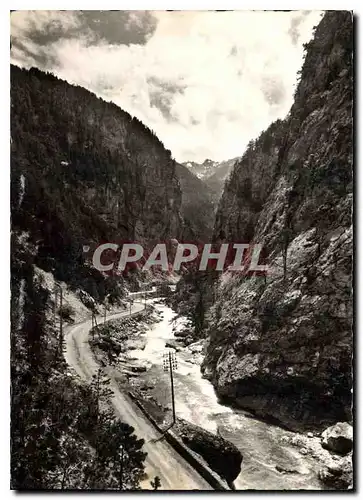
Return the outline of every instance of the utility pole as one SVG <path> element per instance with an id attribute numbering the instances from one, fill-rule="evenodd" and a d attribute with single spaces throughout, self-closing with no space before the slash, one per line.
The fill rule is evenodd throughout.
<path id="1" fill-rule="evenodd" d="M 177 370 L 177 362 L 176 358 L 175 353 L 174 351 L 169 351 L 165 353 L 164 352 L 163 367 L 165 372 L 166 370 L 166 372 L 170 371 L 171 393 L 172 399 L 172 406 L 173 418 L 172 425 L 174 425 L 176 421 L 175 406 L 174 382 L 173 379 L 173 370 Z"/>
<path id="2" fill-rule="evenodd" d="M 54 302 L 53 306 L 54 322 L 56 318 L 57 308 L 58 294 L 58 290 L 56 287 L 54 290 Z"/>
<path id="3" fill-rule="evenodd" d="M 131 317 L 132 305 L 132 301 L 130 298 L 130 312 L 129 313 Z"/>
<path id="4" fill-rule="evenodd" d="M 123 474 L 124 456 L 124 448 L 122 444 L 120 447 L 121 454 L 120 452 L 120 464 L 119 483 L 119 489 L 122 490 L 123 490 Z"/>
<path id="5" fill-rule="evenodd" d="M 145 290 L 144 299 L 144 309 L 146 309 L 146 292 Z"/>
<path id="6" fill-rule="evenodd" d="M 92 337 L 94 340 L 94 328 L 97 328 L 98 326 L 96 316 L 94 311 L 92 311 Z"/>
<path id="7" fill-rule="evenodd" d="M 110 294 L 107 294 L 105 298 L 104 305 L 104 324 L 106 321 L 107 307 L 108 303 L 108 299 Z"/>
<path id="8" fill-rule="evenodd" d="M 55 283 L 55 285 L 60 291 L 60 302 L 59 313 L 60 321 L 59 338 L 60 348 L 62 348 L 63 342 L 63 319 L 62 315 L 63 313 L 62 309 L 63 301 L 63 293 L 62 288 L 59 283 Z M 56 302 L 57 300 L 57 292 L 56 294 Z M 56 309 L 56 304 L 55 307 Z"/>

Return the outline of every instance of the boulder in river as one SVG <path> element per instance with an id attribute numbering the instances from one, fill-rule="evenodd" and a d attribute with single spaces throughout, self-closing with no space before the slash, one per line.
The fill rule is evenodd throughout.
<path id="1" fill-rule="evenodd" d="M 350 455 L 341 459 L 338 463 L 331 465 L 322 467 L 319 471 L 319 478 L 328 488 L 336 490 L 344 490 L 352 488 L 353 484 L 353 479 L 352 460 Z"/>
<path id="2" fill-rule="evenodd" d="M 184 443 L 192 450 L 197 453 L 207 462 L 211 469 L 217 473 L 229 483 L 232 483 L 240 473 L 243 456 L 236 446 L 222 437 L 214 434 L 184 420 L 178 418 L 176 426 L 176 430 Z"/>
<path id="3" fill-rule="evenodd" d="M 200 353 L 202 352 L 204 347 L 203 342 L 204 341 L 197 341 L 199 342 L 195 342 L 189 345 L 188 349 L 194 354 L 195 353 Z"/>
<path id="4" fill-rule="evenodd" d="M 352 450 L 353 444 L 353 428 L 349 423 L 345 422 L 340 422 L 328 428 L 323 432 L 321 436 L 322 440 L 322 446 L 327 449 L 332 451 L 343 455 L 348 453 Z"/>
<path id="5" fill-rule="evenodd" d="M 181 347 L 177 340 L 169 339 L 171 340 L 166 341 L 165 346 L 166 348 L 170 348 L 175 349 L 176 352 L 180 351 Z"/>
<path id="6" fill-rule="evenodd" d="M 177 337 L 184 338 L 182 337 L 186 337 L 191 334 L 190 333 L 190 332 L 186 330 L 181 330 L 179 331 L 177 330 L 172 331 L 174 332 L 174 336 Z"/>
<path id="7" fill-rule="evenodd" d="M 136 364 L 129 367 L 132 372 L 136 373 L 140 373 L 145 372 L 147 371 L 147 367 L 146 365 L 138 364 L 136 366 Z"/>

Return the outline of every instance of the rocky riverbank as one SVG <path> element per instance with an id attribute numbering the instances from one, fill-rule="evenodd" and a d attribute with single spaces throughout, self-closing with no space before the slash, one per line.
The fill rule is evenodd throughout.
<path id="1" fill-rule="evenodd" d="M 127 380 L 139 373 L 146 372 L 149 365 L 146 360 L 142 362 L 132 356 L 132 351 L 136 349 L 144 349 L 146 342 L 146 333 L 149 327 L 158 321 L 160 316 L 158 312 L 152 305 L 148 304 L 146 308 L 135 315 L 115 320 L 111 320 L 97 326 L 93 327 L 90 333 L 89 343 L 96 358 L 103 366 L 107 365 L 112 367 L 119 376 L 123 374 L 123 378 Z"/>
<path id="2" fill-rule="evenodd" d="M 146 415 L 148 415 L 161 429 L 166 431 L 172 429 L 173 433 L 181 439 L 185 446 L 198 455 L 201 460 L 210 468 L 220 476 L 229 485 L 231 489 L 235 489 L 233 482 L 239 475 L 243 458 L 241 453 L 236 446 L 221 436 L 217 436 L 206 430 L 183 419 L 179 418 L 173 423 L 170 409 L 161 405 L 156 399 L 145 394 L 145 388 L 141 391 L 134 387 L 132 394 Z"/>
<path id="3" fill-rule="evenodd" d="M 233 409 L 220 403 L 210 382 L 201 377 L 200 365 L 205 347 L 202 340 L 185 346 L 183 336 L 178 336 L 178 332 L 185 330 L 186 322 L 182 319 L 175 321 L 175 315 L 171 309 L 160 302 L 153 301 L 154 311 L 152 321 L 142 335 L 144 346 L 135 345 L 126 353 L 122 353 L 119 363 L 114 366 L 119 373 L 124 373 L 119 379 L 124 390 L 126 386 L 144 402 L 161 425 L 167 428 L 172 422 L 170 382 L 170 374 L 163 371 L 163 353 L 172 346 L 176 349 L 177 368 L 174 374 L 176 413 L 178 418 L 208 432 L 217 440 L 219 436 L 234 444 L 243 456 L 241 472 L 234 482 L 236 489 L 243 490 L 286 489 L 299 490 L 347 489 L 351 484 L 351 452 L 345 456 L 339 455 L 335 450 L 323 447 L 320 432 L 296 433 L 259 419 L 247 411 Z M 140 370 L 132 371 L 134 365 L 145 367 Z"/>

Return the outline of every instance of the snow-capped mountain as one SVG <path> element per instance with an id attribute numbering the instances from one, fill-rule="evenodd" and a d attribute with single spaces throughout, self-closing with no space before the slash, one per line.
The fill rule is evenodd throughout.
<path id="1" fill-rule="evenodd" d="M 202 164 L 191 161 L 185 162 L 182 164 L 187 167 L 191 172 L 206 183 L 215 194 L 219 197 L 223 189 L 224 183 L 236 161 L 240 158 L 238 157 L 228 160 L 219 162 L 208 159 L 206 159 Z"/>
<path id="2" fill-rule="evenodd" d="M 200 179 L 204 179 L 214 174 L 215 169 L 219 164 L 219 162 L 216 162 L 209 159 L 206 159 L 202 164 L 191 161 L 185 162 L 182 164 L 187 167 L 190 171 Z"/>

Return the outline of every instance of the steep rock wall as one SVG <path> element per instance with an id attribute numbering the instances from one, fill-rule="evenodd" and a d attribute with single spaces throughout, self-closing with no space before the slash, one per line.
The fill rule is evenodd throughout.
<path id="1" fill-rule="evenodd" d="M 151 130 L 114 104 L 103 101 L 88 91 L 33 68 L 29 71 L 11 66 L 11 193 L 12 227 L 14 233 L 26 232 L 37 248 L 36 265 L 55 274 L 56 278 L 84 288 L 97 298 L 102 298 L 106 292 L 102 275 L 84 265 L 83 245 L 94 246 L 106 241 L 138 241 L 151 248 L 156 241 L 164 241 L 182 234 L 181 195 L 180 183 L 175 171 L 176 164 L 171 155 Z"/>
<path id="2" fill-rule="evenodd" d="M 220 280 L 217 299 L 209 314 L 209 341 L 202 369 L 205 376 L 211 380 L 220 396 L 235 405 L 251 409 L 261 416 L 271 418 L 290 428 L 320 427 L 337 420 L 349 419 L 351 399 L 352 312 L 352 64 L 353 22 L 350 12 L 327 12 L 317 28 L 313 40 L 306 46 L 306 56 L 294 102 L 288 117 L 271 125 L 256 141 L 252 142 L 239 163 L 235 166 L 219 204 L 214 231 L 216 241 L 250 241 L 262 244 L 270 270 L 268 276 L 247 278 L 237 274 L 225 273 Z"/>

